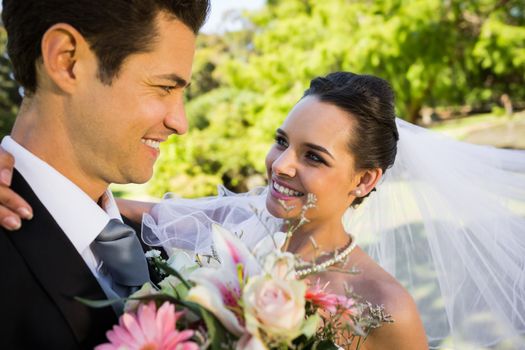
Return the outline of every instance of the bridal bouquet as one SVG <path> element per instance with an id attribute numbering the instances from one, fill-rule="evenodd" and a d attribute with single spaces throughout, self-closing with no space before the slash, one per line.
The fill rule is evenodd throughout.
<path id="1" fill-rule="evenodd" d="M 352 343 L 358 347 L 366 337 L 367 332 L 389 320 L 380 307 L 376 308 L 354 296 L 332 294 L 320 283 L 309 283 L 295 274 L 296 257 L 290 253 L 277 251 L 269 244 L 260 244 L 252 252 L 234 235 L 216 224 L 213 228 L 213 256 L 192 258 L 183 251 L 175 252 L 168 261 L 164 261 L 159 254 L 149 254 L 150 261 L 167 277 L 157 286 L 147 284 L 130 298 L 126 306 L 126 311 L 116 326 L 107 333 L 109 343 L 98 346 L 96 350 L 131 349 L 303 349 L 338 349 L 337 343 L 346 346 Z"/>

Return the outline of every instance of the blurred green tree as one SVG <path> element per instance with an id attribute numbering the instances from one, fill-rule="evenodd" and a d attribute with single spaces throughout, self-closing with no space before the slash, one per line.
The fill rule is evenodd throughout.
<path id="1" fill-rule="evenodd" d="M 501 96 L 517 105 L 525 101 L 525 13 L 523 0 L 388 0 L 380 1 L 358 0 L 269 0 L 261 10 L 237 14 L 243 27 L 233 32 L 200 36 L 194 66 L 193 83 L 187 94 L 187 111 L 190 118 L 190 133 L 181 137 L 175 137 L 164 146 L 151 187 L 152 194 L 159 195 L 171 191 L 186 196 L 200 196 L 214 193 L 216 185 L 223 184 L 236 191 L 243 191 L 255 185 L 264 183 L 264 157 L 272 141 L 274 132 L 313 77 L 340 70 L 379 75 L 391 82 L 397 96 L 397 110 L 400 117 L 416 123 L 420 121 L 422 107 L 465 106 L 475 110 L 489 110 L 500 102 Z M 10 130 L 20 99 L 17 86 L 10 77 L 10 70 L 4 51 L 6 36 L 2 27 L 0 34 L 0 131 L 3 135 Z"/>
<path id="2" fill-rule="evenodd" d="M 152 186 L 152 194 L 159 195 L 170 190 L 185 196 L 200 196 L 214 193 L 216 185 L 223 183 L 232 190 L 243 191 L 255 184 L 263 184 L 264 158 L 275 131 L 295 102 L 300 98 L 310 79 L 333 71 L 344 70 L 378 75 L 390 81 L 397 95 L 397 107 L 400 117 L 415 122 L 419 122 L 422 106 L 432 107 L 469 104 L 473 109 L 486 108 L 497 103 L 504 93 L 514 101 L 525 101 L 525 15 L 521 0 L 480 0 L 474 1 L 446 0 L 324 1 L 302 0 L 269 0 L 262 10 L 243 14 L 245 26 L 239 31 L 222 35 L 201 36 L 200 48 L 197 52 L 193 87 L 189 94 L 188 113 L 193 127 L 187 136 L 173 138 L 164 148 Z"/>
<path id="3" fill-rule="evenodd" d="M 18 85 L 12 78 L 10 63 L 6 55 L 5 48 L 7 40 L 7 36 L 4 28 L 0 26 L 0 138 L 10 133 L 12 127 L 21 101 L 21 98 L 18 91 Z"/>

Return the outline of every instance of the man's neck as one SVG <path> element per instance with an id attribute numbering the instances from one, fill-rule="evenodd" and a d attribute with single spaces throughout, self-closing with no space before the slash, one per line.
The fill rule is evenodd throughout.
<path id="1" fill-rule="evenodd" d="M 15 141 L 34 155 L 48 164 L 74 183 L 91 198 L 97 203 L 107 189 L 109 184 L 101 180 L 89 176 L 82 168 L 78 160 L 78 155 L 74 154 L 71 143 L 65 135 L 67 135 L 60 120 L 60 116 L 64 111 L 55 111 L 36 101 L 33 97 L 32 101 L 24 101 L 21 107 L 20 112 L 16 119 L 11 135 Z"/>

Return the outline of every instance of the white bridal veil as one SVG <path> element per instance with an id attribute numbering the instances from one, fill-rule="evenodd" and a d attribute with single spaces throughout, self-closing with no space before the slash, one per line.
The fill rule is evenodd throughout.
<path id="1" fill-rule="evenodd" d="M 462 143 L 397 119 L 399 132 L 398 153 L 393 167 L 387 171 L 376 191 L 356 209 L 348 211 L 343 221 L 348 232 L 353 232 L 360 245 L 384 268 L 398 279 L 415 298 L 425 326 L 431 348 L 478 349 L 484 347 L 498 349 L 525 349 L 525 152 Z"/>
<path id="2" fill-rule="evenodd" d="M 239 236 L 247 246 L 253 248 L 265 237 L 280 230 L 283 221 L 270 215 L 266 209 L 265 201 L 267 188 L 259 187 L 249 192 L 240 194 L 234 193 L 219 185 L 217 196 L 194 199 L 188 199 L 180 198 L 167 194 L 162 202 L 153 207 L 150 213 L 143 216 L 142 229 L 142 239 L 148 244 L 154 246 L 162 246 L 170 255 L 171 249 L 184 250 L 190 255 L 212 255 L 212 224 L 217 223 Z"/>
<path id="3" fill-rule="evenodd" d="M 525 152 L 499 149 L 462 143 L 397 119 L 399 133 L 398 152 L 394 166 L 387 171 L 376 191 L 356 209 L 349 209 L 343 219 L 346 230 L 353 233 L 361 247 L 408 289 L 416 301 L 424 323 L 431 348 L 454 349 L 525 349 Z M 155 245 L 162 244 L 166 249 L 182 248 L 192 253 L 209 254 L 211 245 L 211 222 L 218 222 L 240 235 L 251 248 L 268 233 L 277 231 L 280 221 L 269 216 L 265 209 L 265 194 L 259 190 L 237 196 L 221 188 L 219 196 L 194 200 L 182 199 L 169 199 L 156 206 L 150 215 L 145 215 L 143 223 L 143 238 L 149 243 Z"/>

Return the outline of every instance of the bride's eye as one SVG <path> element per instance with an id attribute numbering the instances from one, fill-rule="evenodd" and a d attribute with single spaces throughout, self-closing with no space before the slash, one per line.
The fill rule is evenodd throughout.
<path id="1" fill-rule="evenodd" d="M 275 143 L 279 146 L 284 148 L 288 147 L 288 143 L 285 138 L 281 137 L 283 136 L 276 135 L 275 138 Z"/>
<path id="2" fill-rule="evenodd" d="M 317 163 L 326 164 L 326 162 L 322 157 L 317 154 L 313 152 L 307 152 L 306 155 L 305 155 L 308 160 Z"/>

